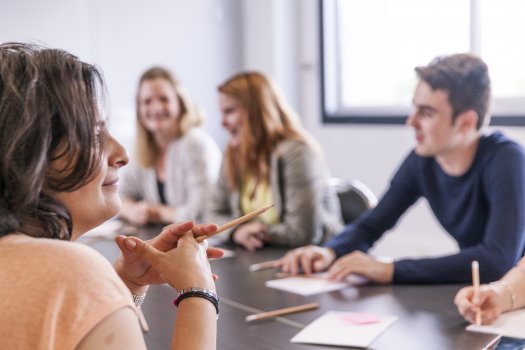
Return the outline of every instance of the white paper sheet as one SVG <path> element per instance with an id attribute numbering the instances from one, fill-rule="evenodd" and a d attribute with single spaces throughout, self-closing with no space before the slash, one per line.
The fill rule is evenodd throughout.
<path id="1" fill-rule="evenodd" d="M 467 326 L 466 329 L 470 331 L 486 333 L 493 334 L 499 334 L 510 337 L 525 338 L 525 309 L 521 309 L 514 311 L 505 313 L 500 316 L 497 321 L 490 325 L 484 325 L 478 326 L 474 324 Z"/>
<path id="2" fill-rule="evenodd" d="M 268 287 L 282 290 L 298 294 L 305 296 L 347 288 L 351 285 L 347 283 L 329 281 L 321 277 L 299 277 L 290 277 L 267 281 L 265 284 Z"/>
<path id="3" fill-rule="evenodd" d="M 290 340 L 294 343 L 300 343 L 343 346 L 366 348 L 382 333 L 397 320 L 397 316 L 384 316 L 347 312 L 329 311 L 308 325 Z M 360 323 L 359 319 L 367 321 Z"/>

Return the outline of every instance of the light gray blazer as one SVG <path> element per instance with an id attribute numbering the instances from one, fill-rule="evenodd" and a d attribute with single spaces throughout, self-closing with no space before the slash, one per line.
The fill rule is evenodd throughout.
<path id="1" fill-rule="evenodd" d="M 328 170 L 323 160 L 307 145 L 299 141 L 291 140 L 280 143 L 271 157 L 270 185 L 275 207 L 280 216 L 280 223 L 270 226 L 268 231 L 272 244 L 290 247 L 295 247 L 310 244 L 318 244 L 324 239 L 341 230 L 343 228 L 339 201 L 334 189 L 328 186 Z M 238 190 L 231 190 L 228 184 L 224 163 L 209 203 L 206 221 L 221 225 L 241 215 L 240 202 L 240 195 Z M 228 237 L 231 235 L 233 228 L 229 231 L 218 236 Z"/>
<path id="2" fill-rule="evenodd" d="M 184 136 L 171 142 L 168 147 L 166 158 L 166 181 L 164 186 L 166 203 L 175 208 L 174 222 L 188 220 L 192 220 L 200 222 L 203 218 L 207 197 L 217 179 L 220 167 L 222 156 L 219 148 L 210 135 L 200 128 L 192 128 Z M 142 168 L 131 160 L 128 166 L 124 167 L 119 190 L 121 196 L 137 201 L 142 200 L 151 203 L 160 203 L 160 197 L 158 192 L 156 172 L 154 168 Z"/>

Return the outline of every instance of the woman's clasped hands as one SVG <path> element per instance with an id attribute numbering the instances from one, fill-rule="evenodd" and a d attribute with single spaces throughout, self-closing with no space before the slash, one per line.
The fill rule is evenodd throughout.
<path id="1" fill-rule="evenodd" d="M 207 242 L 198 243 L 195 238 L 202 235 L 208 235 L 217 231 L 217 225 L 213 224 L 194 225 L 192 221 L 177 223 L 166 226 L 157 236 L 150 240 L 144 241 L 136 237 L 117 236 L 115 241 L 122 252 L 114 264 L 117 272 L 133 294 L 144 294 L 150 284 L 158 284 L 167 283 L 178 290 L 191 287 L 200 287 L 215 290 L 214 280 L 218 278 L 212 272 L 207 258 L 220 258 L 224 253 L 221 249 L 208 247 Z"/>

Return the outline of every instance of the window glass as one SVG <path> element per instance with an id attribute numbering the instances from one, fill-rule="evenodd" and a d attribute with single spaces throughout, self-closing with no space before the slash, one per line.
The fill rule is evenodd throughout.
<path id="1" fill-rule="evenodd" d="M 416 78 L 414 67 L 427 64 L 436 56 L 464 52 L 473 52 L 481 56 L 488 64 L 493 83 L 494 115 L 525 116 L 525 45 L 522 41 L 525 36 L 525 1 L 517 0 L 321 0 L 323 15 L 323 84 L 325 113 L 335 118 L 353 116 L 390 116 L 405 117 L 409 111 Z"/>

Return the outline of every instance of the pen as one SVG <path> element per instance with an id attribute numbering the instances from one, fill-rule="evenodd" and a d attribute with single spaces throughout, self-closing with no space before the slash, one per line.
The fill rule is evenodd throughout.
<path id="1" fill-rule="evenodd" d="M 472 277 L 474 293 L 474 298 L 477 298 L 479 293 L 480 286 L 479 271 L 479 265 L 478 261 L 472 261 Z M 476 312 L 475 321 L 476 325 L 481 325 L 481 311 L 479 308 Z"/>
<path id="2" fill-rule="evenodd" d="M 206 239 L 211 237 L 230 228 L 245 222 L 254 218 L 265 212 L 269 209 L 273 207 L 273 203 L 272 205 L 255 210 L 240 217 L 219 227 L 217 231 L 214 233 L 206 235 L 203 235 L 196 238 L 197 242 L 201 242 Z"/>
<path id="3" fill-rule="evenodd" d="M 268 318 L 280 316 L 299 312 L 311 310 L 319 308 L 319 303 L 310 303 L 307 304 L 279 309 L 267 312 L 257 313 L 259 314 L 253 314 L 246 317 L 246 322 L 252 322 L 250 321 L 260 320 Z"/>

